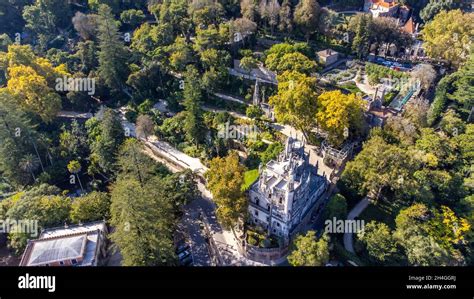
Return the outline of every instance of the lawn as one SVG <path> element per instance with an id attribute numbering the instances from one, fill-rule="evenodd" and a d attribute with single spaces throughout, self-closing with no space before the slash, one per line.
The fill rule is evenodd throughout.
<path id="1" fill-rule="evenodd" d="M 355 83 L 351 82 L 340 85 L 338 87 L 343 90 L 347 91 L 347 92 L 356 94 L 359 93 L 363 95 L 365 94 L 357 87 Z"/>
<path id="2" fill-rule="evenodd" d="M 247 171 L 244 174 L 244 183 L 242 187 L 242 190 L 247 190 L 258 178 L 259 174 L 258 169 L 255 169 Z"/>

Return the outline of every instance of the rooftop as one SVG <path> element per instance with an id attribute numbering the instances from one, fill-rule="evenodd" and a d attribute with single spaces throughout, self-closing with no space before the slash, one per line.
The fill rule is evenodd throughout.
<path id="1" fill-rule="evenodd" d="M 372 0 L 373 5 L 380 6 L 387 8 L 392 8 L 398 5 L 397 1 L 393 0 Z"/>
<path id="2" fill-rule="evenodd" d="M 20 262 L 20 266 L 39 266 L 52 265 L 67 261 L 76 260 L 78 266 L 88 266 L 93 265 L 96 259 L 97 249 L 101 234 L 108 231 L 104 222 L 94 222 L 83 225 L 78 225 L 67 227 L 54 228 L 43 231 L 38 240 L 29 240 L 27 246 Z"/>

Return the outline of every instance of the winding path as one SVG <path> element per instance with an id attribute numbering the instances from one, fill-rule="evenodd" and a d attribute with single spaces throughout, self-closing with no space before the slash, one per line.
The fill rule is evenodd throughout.
<path id="1" fill-rule="evenodd" d="M 347 220 L 353 220 L 357 217 L 366 209 L 369 204 L 369 199 L 366 195 L 361 201 L 357 203 L 354 207 L 349 213 L 347 217 Z M 344 233 L 343 240 L 344 246 L 346 250 L 352 253 L 355 253 L 353 246 L 353 238 L 352 233 Z"/>

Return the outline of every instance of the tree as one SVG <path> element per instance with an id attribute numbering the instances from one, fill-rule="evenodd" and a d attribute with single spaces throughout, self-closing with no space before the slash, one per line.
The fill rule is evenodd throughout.
<path id="1" fill-rule="evenodd" d="M 419 64 L 412 70 L 410 74 L 413 79 L 418 80 L 422 88 L 426 91 L 428 91 L 436 79 L 437 75 L 437 73 L 433 66 L 429 64 Z"/>
<path id="2" fill-rule="evenodd" d="M 202 115 L 202 111 L 200 105 L 202 98 L 202 93 L 200 84 L 199 79 L 199 74 L 196 69 L 192 66 L 188 66 L 185 76 L 184 89 L 183 93 L 184 97 L 184 104 L 186 112 L 186 119 L 184 125 L 186 133 L 187 139 L 192 142 L 196 145 L 203 141 L 204 134 L 203 133 L 205 129 L 203 123 Z"/>
<path id="3" fill-rule="evenodd" d="M 306 235 L 300 235 L 295 239 L 294 244 L 294 248 L 288 257 L 289 265 L 296 266 L 322 266 L 326 265 L 329 260 L 329 238 L 327 235 L 323 235 L 319 240 L 316 240 L 316 235 L 314 231 L 308 231 Z"/>
<path id="4" fill-rule="evenodd" d="M 241 12 L 243 17 L 244 18 L 250 21 L 255 21 L 255 19 L 257 11 L 257 6 L 255 0 L 241 0 L 240 3 Z"/>
<path id="5" fill-rule="evenodd" d="M 464 265 L 464 258 L 461 252 L 453 246 L 453 241 L 456 243 L 469 230 L 469 226 L 466 220 L 457 218 L 449 209 L 443 208 L 441 213 L 435 210 L 431 210 L 424 204 L 417 203 L 405 209 L 402 209 L 396 218 L 396 230 L 394 235 L 398 242 L 404 249 L 408 260 L 411 265 L 430 266 Z"/>
<path id="6" fill-rule="evenodd" d="M 291 71 L 292 70 L 297 71 L 308 74 L 315 69 L 315 63 L 306 56 L 311 52 L 308 44 L 304 43 L 289 44 L 287 43 L 281 43 L 272 46 L 266 53 L 265 66 L 271 70 L 276 71 L 281 73 L 287 70 Z M 285 61 L 289 59 L 289 63 Z"/>
<path id="7" fill-rule="evenodd" d="M 418 194 L 419 186 L 413 175 L 414 171 L 419 168 L 420 162 L 415 158 L 413 153 L 388 143 L 380 136 L 372 136 L 369 140 L 364 143 L 362 151 L 356 157 L 353 161 L 348 162 L 344 171 L 341 177 L 342 182 L 346 185 L 357 191 L 359 195 L 364 196 L 368 194 L 377 200 L 383 195 L 391 193 L 395 193 L 395 198 L 400 199 L 408 199 Z"/>
<path id="8" fill-rule="evenodd" d="M 246 18 L 237 18 L 231 22 L 230 27 L 231 40 L 234 42 L 238 42 L 242 41 L 244 45 L 247 38 L 247 37 L 255 33 L 257 29 L 257 24 L 254 22 Z"/>
<path id="9" fill-rule="evenodd" d="M 335 217 L 337 219 L 346 219 L 347 215 L 347 203 L 346 198 L 342 195 L 338 193 L 331 197 L 325 209 L 324 217 L 327 219 L 331 220 Z"/>
<path id="10" fill-rule="evenodd" d="M 155 176 L 159 176 L 161 177 L 169 174 L 169 172 L 165 166 L 160 163 L 156 163 L 154 160 L 144 153 L 144 147 L 138 140 L 129 138 L 122 145 L 118 154 L 117 163 L 120 179 L 127 179 L 131 178 L 138 181 L 143 186 L 151 178 Z"/>
<path id="11" fill-rule="evenodd" d="M 448 98 L 454 101 L 461 106 L 460 110 L 466 113 L 471 113 L 474 106 L 474 98 L 471 96 L 474 92 L 474 47 L 469 57 L 468 61 L 456 72 L 454 74 L 455 79 L 453 83 L 453 86 L 455 89 L 453 93 L 448 95 Z"/>
<path id="12" fill-rule="evenodd" d="M 193 54 L 191 46 L 187 43 L 185 39 L 181 37 L 177 37 L 172 45 L 168 46 L 167 49 L 170 53 L 169 60 L 170 66 L 172 70 L 179 72 L 185 71 L 186 67 L 193 59 Z"/>
<path id="13" fill-rule="evenodd" d="M 11 94 L 4 89 L 0 89 L 0 140 L 3 140 L 0 143 L 0 171 L 3 177 L 16 186 L 23 186 L 31 182 L 30 177 L 32 176 L 28 169 L 19 167 L 23 159 L 31 154 L 36 154 L 36 162 L 41 162 L 41 158 L 38 152 L 35 141 L 38 135 L 26 114 L 16 103 Z"/>
<path id="14" fill-rule="evenodd" d="M 122 265 L 127 266 L 143 266 L 174 265 L 176 261 L 173 242 L 174 220 L 171 203 L 165 200 L 160 189 L 162 184 L 159 178 L 150 179 L 143 187 L 137 180 L 130 178 L 118 180 L 114 185 L 111 195 L 111 223 L 116 229 L 111 238 L 118 246 L 123 257 Z"/>
<path id="15" fill-rule="evenodd" d="M 106 107 L 103 112 L 102 119 L 92 118 L 86 122 L 86 126 L 88 133 L 88 141 L 90 145 L 91 151 L 90 157 L 91 161 L 89 172 L 96 173 L 104 172 L 105 173 L 109 173 L 113 171 L 115 167 L 116 154 L 125 137 L 125 133 L 122 127 L 120 120 L 114 111 Z"/>
<path id="16" fill-rule="evenodd" d="M 368 54 L 370 45 L 370 39 L 372 20 L 372 14 L 357 14 L 350 19 L 349 26 L 349 31 L 353 33 L 354 36 L 352 40 L 352 50 L 356 53 L 359 58 L 361 58 Z"/>
<path id="17" fill-rule="evenodd" d="M 286 71 L 295 71 L 303 74 L 310 75 L 316 71 L 316 63 L 308 58 L 304 55 L 298 52 L 294 52 L 292 53 L 288 53 L 283 55 L 281 59 L 276 66 L 272 66 L 271 70 L 275 71 L 277 74 L 281 74 Z"/>
<path id="18" fill-rule="evenodd" d="M 271 30 L 271 34 L 273 35 L 274 29 L 278 22 L 280 7 L 280 3 L 276 0 L 262 0 L 260 3 L 260 8 L 259 6 L 260 14 L 261 18 L 269 25 Z"/>
<path id="19" fill-rule="evenodd" d="M 188 14 L 188 1 L 184 0 L 170 0 L 168 1 L 164 1 L 163 3 L 151 6 L 151 11 L 155 16 L 158 23 L 165 24 L 170 24 L 170 26 L 173 30 L 173 34 L 172 37 L 176 37 L 177 35 L 181 35 L 188 38 L 191 21 Z"/>
<path id="20" fill-rule="evenodd" d="M 154 125 L 155 125 L 152 119 L 147 115 L 141 115 L 137 118 L 136 125 L 136 133 L 138 137 L 142 137 L 144 136 L 146 141 L 148 139 L 149 135 L 152 135 L 154 131 Z"/>
<path id="21" fill-rule="evenodd" d="M 189 4 L 188 13 L 192 19 L 199 29 L 200 26 L 218 25 L 225 13 L 224 9 L 221 3 L 216 1 L 208 0 L 194 0 Z"/>
<path id="22" fill-rule="evenodd" d="M 68 221 L 71 204 L 71 199 L 60 195 L 60 189 L 52 185 L 41 184 L 30 189 L 20 194 L 6 214 L 6 219 L 26 219 L 38 221 L 38 229 L 48 228 L 64 224 L 65 221 Z M 28 240 L 37 237 L 31 234 L 18 232 L 9 234 L 9 246 L 19 254 L 24 251 Z"/>
<path id="23" fill-rule="evenodd" d="M 363 109 L 365 105 L 363 100 L 354 94 L 344 95 L 340 90 L 323 92 L 318 98 L 318 110 L 316 116 L 319 127 L 327 133 L 329 142 L 337 146 L 341 145 L 350 135 L 357 136 L 362 132 L 364 121 Z"/>
<path id="24" fill-rule="evenodd" d="M 62 131 L 59 137 L 59 147 L 61 151 L 61 156 L 68 158 L 72 158 L 76 160 L 86 158 L 89 154 L 89 148 L 87 142 L 87 135 L 84 128 L 77 120 L 73 120 L 71 124 L 70 130 L 68 130 L 63 126 Z"/>
<path id="25" fill-rule="evenodd" d="M 474 34 L 474 16 L 469 13 L 464 13 L 459 10 L 448 11 L 442 11 L 434 17 L 432 21 L 425 25 L 421 33 L 424 42 L 423 46 L 428 56 L 437 59 L 445 60 L 454 67 L 458 67 L 464 63 L 468 58 L 470 47 L 470 39 Z"/>
<path id="26" fill-rule="evenodd" d="M 278 93 L 269 99 L 269 103 L 273 106 L 277 120 L 280 122 L 291 125 L 302 131 L 306 138 L 308 136 L 308 132 L 314 127 L 316 119 L 316 110 L 318 93 L 316 89 L 316 78 L 307 76 L 303 74 L 293 71 L 287 71 L 278 76 Z"/>
<path id="27" fill-rule="evenodd" d="M 390 261 L 394 256 L 397 252 L 397 248 L 396 243 L 388 226 L 384 223 L 380 223 L 375 221 L 372 221 L 365 225 L 363 230 L 358 233 L 358 239 L 364 244 L 366 249 L 370 256 L 374 258 L 381 263 Z"/>
<path id="28" fill-rule="evenodd" d="M 292 32 L 293 28 L 293 24 L 291 12 L 291 8 L 290 1 L 288 0 L 284 0 L 281 6 L 281 8 L 279 14 L 279 21 L 278 28 L 280 31 L 288 34 Z"/>
<path id="29" fill-rule="evenodd" d="M 28 154 L 21 160 L 19 165 L 21 169 L 30 173 L 34 183 L 36 180 L 36 176 L 35 178 L 34 172 L 39 168 L 40 164 L 38 158 L 31 154 Z"/>
<path id="30" fill-rule="evenodd" d="M 463 5 L 469 5 L 467 4 L 463 4 L 464 1 L 460 0 L 430 0 L 422 10 L 421 9 L 420 15 L 422 19 L 425 23 L 427 23 L 431 20 L 439 13 L 442 11 L 448 11 L 453 9 L 464 8 Z"/>
<path id="31" fill-rule="evenodd" d="M 71 11 L 67 0 L 37 0 L 31 5 L 25 6 L 23 10 L 23 18 L 26 22 L 26 28 L 38 35 L 41 48 L 47 50 L 48 44 L 56 32 L 58 28 L 64 28 L 67 26 L 71 16 Z"/>
<path id="32" fill-rule="evenodd" d="M 79 175 L 80 170 L 81 172 L 82 167 L 78 161 L 74 160 L 73 160 L 69 162 L 67 166 L 69 172 L 73 174 L 75 174 L 78 179 L 82 192 L 84 192 L 84 191 Z"/>
<path id="33" fill-rule="evenodd" d="M 109 209 L 110 207 L 110 197 L 107 193 L 103 192 L 98 192 L 94 191 L 84 196 L 78 197 L 73 200 L 71 207 L 70 216 L 71 220 L 75 223 L 84 223 L 106 219 L 108 219 L 110 215 Z"/>
<path id="34" fill-rule="evenodd" d="M 262 110 L 259 106 L 253 105 L 251 105 L 246 108 L 246 116 L 250 118 L 259 118 L 263 115 L 263 111 Z"/>
<path id="35" fill-rule="evenodd" d="M 82 39 L 87 40 L 91 40 L 96 34 L 96 30 L 98 19 L 97 21 L 98 16 L 94 14 L 85 14 L 81 12 L 76 12 L 76 13 L 72 19 L 72 21 L 74 28 L 78 33 Z"/>
<path id="36" fill-rule="evenodd" d="M 318 25 L 321 8 L 316 0 L 300 0 L 298 4 L 296 5 L 294 13 L 294 21 L 297 26 L 302 30 L 305 35 L 307 41 L 309 41 L 311 34 L 313 34 Z"/>
<path id="37" fill-rule="evenodd" d="M 245 195 L 241 188 L 244 182 L 244 173 L 245 169 L 239 162 L 239 157 L 236 153 L 232 153 L 223 158 L 217 157 L 211 160 L 209 170 L 206 174 L 207 186 L 212 193 L 215 202 L 217 206 L 216 214 L 220 223 L 225 227 L 232 228 L 236 226 L 240 220 L 244 218 L 247 204 L 247 200 Z"/>
<path id="38" fill-rule="evenodd" d="M 17 66 L 13 67 L 9 67 L 9 78 L 7 87 L 18 100 L 25 109 L 37 114 L 45 121 L 49 122 L 54 118 L 61 108 L 61 101 L 60 96 L 49 87 L 45 78 L 37 74 L 31 67 L 25 66 Z"/>
<path id="39" fill-rule="evenodd" d="M 128 75 L 128 68 L 126 63 L 127 59 L 127 53 L 120 35 L 116 21 L 109 6 L 103 4 L 99 6 L 98 15 L 98 23 L 97 32 L 98 30 L 99 51 L 98 55 L 99 67 L 98 71 L 100 76 L 108 87 L 115 90 L 121 90 Z"/>
<path id="40" fill-rule="evenodd" d="M 123 23 L 128 24 L 131 28 L 135 28 L 142 23 L 145 18 L 145 16 L 142 10 L 131 9 L 123 11 L 120 15 L 120 19 Z"/>

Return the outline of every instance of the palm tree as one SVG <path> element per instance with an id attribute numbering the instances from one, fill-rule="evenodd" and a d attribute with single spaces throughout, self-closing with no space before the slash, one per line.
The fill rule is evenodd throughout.
<path id="1" fill-rule="evenodd" d="M 37 170 L 40 165 L 39 161 L 37 157 L 31 154 L 27 154 L 20 162 L 19 165 L 22 170 L 30 172 L 30 173 L 32 176 L 34 183 L 36 180 L 36 178 L 34 174 L 34 171 Z"/>
<path id="2" fill-rule="evenodd" d="M 81 170 L 82 168 L 80 164 L 77 160 L 73 160 L 69 162 L 67 166 L 69 172 L 76 175 L 77 178 L 79 182 L 81 189 L 82 192 L 85 192 L 84 191 L 80 178 L 78 174 Z"/>

